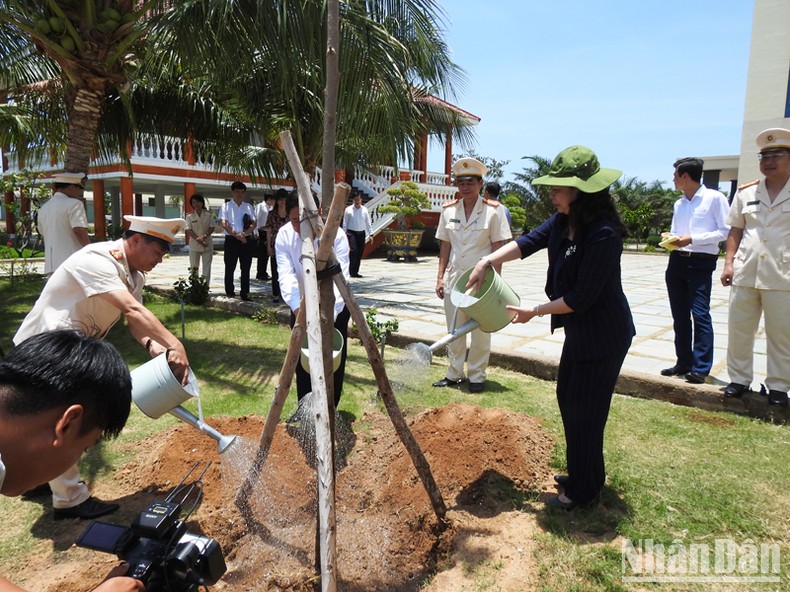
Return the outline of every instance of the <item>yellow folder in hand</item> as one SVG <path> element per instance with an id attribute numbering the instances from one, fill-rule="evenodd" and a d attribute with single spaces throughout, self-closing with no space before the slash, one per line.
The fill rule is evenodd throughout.
<path id="1" fill-rule="evenodd" d="M 672 235 L 667 237 L 659 243 L 659 246 L 669 251 L 674 250 L 678 248 L 674 243 L 680 239 L 680 236 Z"/>

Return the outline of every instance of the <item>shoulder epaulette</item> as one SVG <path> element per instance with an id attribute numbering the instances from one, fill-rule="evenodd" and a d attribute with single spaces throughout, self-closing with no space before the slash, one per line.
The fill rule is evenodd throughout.
<path id="1" fill-rule="evenodd" d="M 759 184 L 759 178 L 758 180 L 754 180 L 743 184 L 738 186 L 738 190 L 740 190 Z"/>
<path id="2" fill-rule="evenodd" d="M 443 203 L 445 204 L 442 204 L 442 208 L 446 208 L 458 204 L 461 199 L 462 198 L 458 198 L 453 200 Z"/>
<path id="3" fill-rule="evenodd" d="M 499 207 L 500 206 L 500 202 L 498 200 L 494 200 L 486 198 L 483 198 L 483 202 L 488 205 L 495 207 Z"/>

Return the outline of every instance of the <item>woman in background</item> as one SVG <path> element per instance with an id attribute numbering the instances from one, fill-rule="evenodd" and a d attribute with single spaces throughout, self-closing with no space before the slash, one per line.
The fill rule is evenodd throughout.
<path id="1" fill-rule="evenodd" d="M 627 233 L 609 191 L 609 186 L 621 176 L 621 171 L 601 168 L 594 152 L 584 146 L 572 146 L 562 151 L 554 160 L 549 173 L 532 181 L 532 185 L 549 185 L 551 202 L 558 212 L 533 231 L 520 237 L 480 260 L 475 267 L 466 286 L 479 289 L 490 266 L 531 255 L 541 249 L 547 249 L 549 262 L 545 292 L 550 300 L 532 307 L 507 307 L 513 315 L 513 323 L 525 323 L 537 316 L 551 315 L 551 328 L 564 327 L 565 340 L 559 364 L 556 391 L 565 433 L 568 475 L 556 475 L 555 480 L 563 490 L 561 494 L 548 500 L 548 506 L 567 510 L 596 503 L 605 482 L 603 447 L 604 432 L 615 384 L 635 331 L 629 306 L 622 289 L 620 263 L 624 238 Z"/>
<path id="2" fill-rule="evenodd" d="M 211 267 L 213 256 L 213 245 L 212 234 L 216 225 L 213 214 L 206 207 L 205 200 L 202 194 L 196 193 L 190 199 L 190 204 L 193 209 L 186 217 L 187 228 L 186 233 L 189 238 L 189 253 L 190 267 L 199 270 L 199 264 L 202 260 L 202 271 L 207 283 L 210 283 L 211 275 Z"/>

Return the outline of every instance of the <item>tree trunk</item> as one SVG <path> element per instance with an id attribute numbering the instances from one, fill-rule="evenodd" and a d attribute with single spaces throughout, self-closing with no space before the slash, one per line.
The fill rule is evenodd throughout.
<path id="1" fill-rule="evenodd" d="M 80 88 L 77 92 L 69 117 L 69 125 L 64 167 L 67 172 L 81 172 L 87 174 L 88 168 L 94 149 L 97 132 L 101 116 L 104 97 L 104 91 L 87 88 Z"/>

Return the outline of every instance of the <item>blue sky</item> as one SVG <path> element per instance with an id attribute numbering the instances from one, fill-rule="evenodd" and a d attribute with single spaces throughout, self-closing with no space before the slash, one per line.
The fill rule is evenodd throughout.
<path id="1" fill-rule="evenodd" d="M 467 72 L 466 86 L 450 101 L 482 118 L 476 130 L 478 154 L 509 161 L 505 180 L 528 164 L 520 158 L 537 154 L 551 159 L 569 144 L 586 144 L 598 154 L 602 166 L 624 170 L 624 175 L 647 181 L 660 180 L 671 186 L 672 164 L 677 157 L 739 154 L 752 19 L 753 3 L 746 0 L 586 0 L 556 0 L 547 3 L 524 0 L 439 0 L 447 16 L 446 38 L 455 61 Z M 434 141 L 429 148 L 429 171 L 442 171 L 444 147 Z"/>

